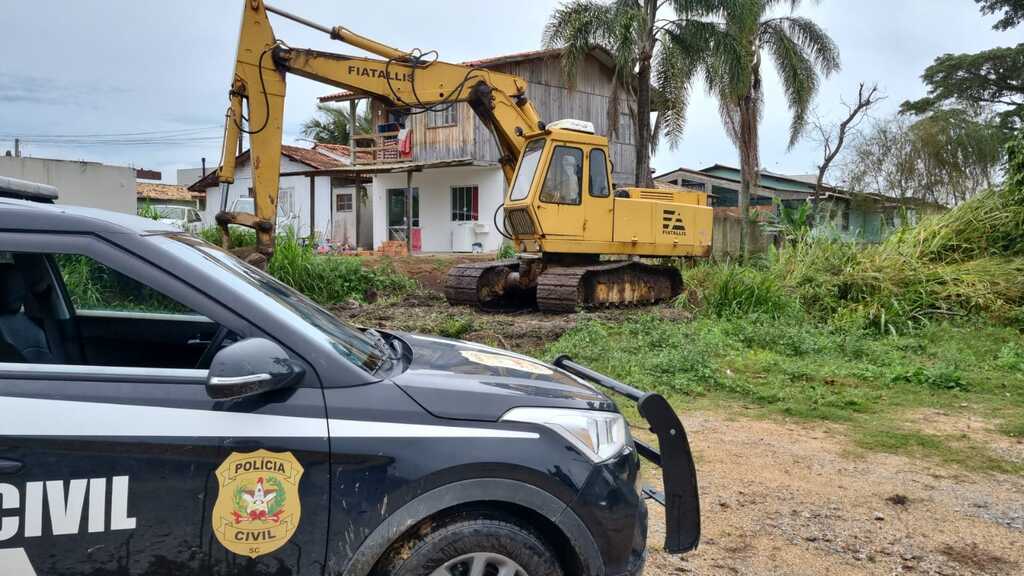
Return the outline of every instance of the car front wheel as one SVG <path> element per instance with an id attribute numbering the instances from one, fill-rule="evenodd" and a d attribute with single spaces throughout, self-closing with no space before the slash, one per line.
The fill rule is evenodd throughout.
<path id="1" fill-rule="evenodd" d="M 495 519 L 476 519 L 461 517 L 432 528 L 428 526 L 420 530 L 419 534 L 390 550 L 375 573 L 379 576 L 563 576 L 556 557 L 547 545 L 533 532 L 511 521 Z"/>

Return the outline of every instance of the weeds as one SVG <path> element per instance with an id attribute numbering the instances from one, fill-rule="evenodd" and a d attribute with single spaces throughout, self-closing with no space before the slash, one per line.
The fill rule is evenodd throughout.
<path id="1" fill-rule="evenodd" d="M 444 337 L 458 339 L 463 337 L 474 330 L 475 324 L 472 317 L 454 316 L 449 315 L 442 318 L 433 328 L 432 332 Z"/>
<path id="2" fill-rule="evenodd" d="M 267 272 L 323 305 L 339 304 L 351 300 L 363 302 L 372 301 L 383 295 L 395 295 L 410 291 L 414 286 L 414 281 L 400 274 L 388 262 L 372 268 L 364 267 L 360 258 L 347 256 L 323 256 L 315 254 L 312 244 L 302 244 L 293 230 L 289 229 L 276 239 L 274 256 L 269 263 Z"/>

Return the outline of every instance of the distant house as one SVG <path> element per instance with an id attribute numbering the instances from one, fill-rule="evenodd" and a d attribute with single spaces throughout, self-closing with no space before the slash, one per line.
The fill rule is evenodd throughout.
<path id="1" fill-rule="evenodd" d="M 374 133 L 357 137 L 357 146 L 368 146 L 372 151 L 358 157 L 356 163 L 339 171 L 323 171 L 331 175 L 358 174 L 371 180 L 362 209 L 370 214 L 370 244 L 374 248 L 389 240 L 406 240 L 406 188 L 411 173 L 411 244 L 414 251 L 442 252 L 498 249 L 503 241 L 494 221 L 502 222 L 501 208 L 507 185 L 498 162 L 499 152 L 493 137 L 466 103 L 423 114 L 408 114 L 408 110 L 374 98 L 370 104 Z M 561 50 L 555 49 L 508 55 L 474 61 L 466 64 L 521 76 L 529 82 L 527 95 L 546 122 L 571 117 L 592 122 L 598 134 L 608 135 L 607 112 L 611 97 L 614 67 L 611 57 L 602 50 L 591 51 L 579 68 L 574 90 L 569 89 L 561 71 Z M 618 134 L 610 135 L 610 152 L 614 167 L 613 177 L 617 183 L 632 182 L 636 155 L 627 100 L 623 94 L 620 109 L 622 113 Z M 342 102 L 366 99 L 366 94 L 342 92 L 319 98 L 323 102 Z M 398 137 L 406 136 L 404 152 Z M 360 239 L 363 235 L 364 220 L 360 219 Z"/>
<path id="2" fill-rule="evenodd" d="M 869 242 L 879 242 L 888 231 L 903 223 L 905 218 L 914 221 L 921 215 L 943 210 L 943 206 L 914 199 L 902 199 L 873 194 L 855 194 L 837 186 L 825 184 L 819 199 L 819 225 L 826 224 L 845 236 Z M 741 186 L 741 169 L 721 164 L 716 164 L 699 170 L 682 167 L 654 177 L 658 182 L 707 192 L 717 216 L 738 216 L 738 197 Z M 793 207 L 813 200 L 817 175 L 785 175 L 763 170 L 759 176 L 759 185 L 751 194 L 751 208 L 755 211 L 774 211 L 776 202 Z"/>
<path id="3" fill-rule="evenodd" d="M 309 237 L 312 231 L 319 243 L 328 241 L 341 245 L 355 246 L 357 241 L 354 205 L 356 192 L 351 177 L 332 177 L 331 171 L 349 166 L 348 148 L 344 146 L 317 145 L 313 149 L 282 145 L 278 206 L 278 228 L 292 227 L 300 237 Z M 250 155 L 248 149 L 236 158 L 235 182 L 229 186 L 225 207 L 229 210 L 249 211 L 253 209 Z M 204 222 L 215 222 L 215 215 L 222 209 L 222 194 L 216 169 L 187 187 L 189 191 L 205 194 Z"/>
<path id="4" fill-rule="evenodd" d="M 108 165 L 96 162 L 0 155 L 0 175 L 54 186 L 59 190 L 58 204 L 78 205 L 127 213 L 136 213 L 136 168 Z"/>
<path id="5" fill-rule="evenodd" d="M 202 209 L 200 200 L 205 199 L 205 192 L 192 192 L 186 186 L 144 182 L 138 181 L 136 185 L 137 204 L 139 208 L 147 205 L 170 205 Z"/>

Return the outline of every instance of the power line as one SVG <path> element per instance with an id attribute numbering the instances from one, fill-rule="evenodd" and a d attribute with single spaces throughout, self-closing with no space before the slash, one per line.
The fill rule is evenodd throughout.
<path id="1" fill-rule="evenodd" d="M 208 126 L 167 130 L 159 130 L 134 132 L 78 134 L 63 133 L 39 134 L 30 134 L 10 132 L 0 133 L 0 139 L 20 138 L 25 140 L 80 139 L 118 139 L 136 137 L 159 137 L 164 136 L 168 137 L 179 136 L 213 130 L 222 130 L 224 125 L 210 125 Z"/>

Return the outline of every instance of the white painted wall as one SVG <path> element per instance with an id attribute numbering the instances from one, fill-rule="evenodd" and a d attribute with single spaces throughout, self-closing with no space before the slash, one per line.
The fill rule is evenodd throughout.
<path id="1" fill-rule="evenodd" d="M 127 167 L 106 165 L 93 162 L 73 161 L 25 157 L 14 157 L 0 156 L 0 175 L 55 186 L 59 191 L 58 204 L 78 205 L 134 214 L 136 209 L 135 169 Z"/>
<path id="2" fill-rule="evenodd" d="M 419 189 L 420 199 L 420 223 L 422 239 L 422 251 L 427 252 L 448 252 L 452 250 L 451 186 L 477 186 L 479 190 L 479 222 L 485 224 L 489 233 L 477 235 L 477 241 L 482 243 L 484 251 L 495 251 L 499 249 L 503 239 L 494 227 L 493 220 L 495 210 L 502 204 L 505 191 L 505 181 L 500 167 L 484 167 L 469 166 L 431 169 L 413 174 L 412 186 Z M 406 188 L 406 173 L 376 174 L 372 182 L 373 206 L 373 244 L 375 248 L 388 239 L 387 226 L 387 205 L 386 190 L 394 188 Z"/>
<path id="3" fill-rule="evenodd" d="M 296 229 L 300 237 L 308 237 L 310 230 L 310 185 L 308 176 L 285 176 L 280 178 L 280 189 L 279 202 L 283 202 L 290 196 L 291 212 L 295 217 Z M 333 228 L 332 223 L 333 209 L 330 176 L 317 176 L 315 184 L 316 201 L 315 206 L 315 227 L 317 238 L 323 240 L 332 240 Z M 235 182 L 229 187 L 227 208 L 230 209 L 235 199 L 248 195 L 248 189 L 252 186 L 251 167 L 250 162 L 236 167 Z M 221 210 L 221 190 L 218 186 L 207 189 L 207 200 L 204 221 L 215 222 L 215 214 Z M 311 167 L 282 156 L 281 163 L 281 172 L 309 171 Z M 286 224 L 279 219 L 278 226 Z"/>

